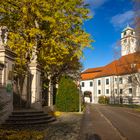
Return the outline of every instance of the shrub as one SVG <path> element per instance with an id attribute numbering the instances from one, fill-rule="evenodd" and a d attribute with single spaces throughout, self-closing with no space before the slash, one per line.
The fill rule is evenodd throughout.
<path id="1" fill-rule="evenodd" d="M 74 82 L 71 78 L 67 76 L 63 76 L 60 80 L 58 90 L 56 97 L 56 108 L 60 111 L 67 112 L 71 112 L 78 111 L 79 107 L 79 91 L 76 84 Z"/>
<path id="2" fill-rule="evenodd" d="M 105 96 L 99 96 L 99 98 L 98 103 L 103 104 L 109 104 L 109 97 Z"/>

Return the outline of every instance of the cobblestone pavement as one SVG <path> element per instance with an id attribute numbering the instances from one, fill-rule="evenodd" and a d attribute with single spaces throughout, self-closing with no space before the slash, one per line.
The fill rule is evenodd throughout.
<path id="1" fill-rule="evenodd" d="M 45 131 L 46 135 L 46 140 L 77 140 L 79 135 L 80 125 L 82 117 L 82 113 L 62 113 L 62 115 L 60 115 L 57 119 L 57 121 L 51 124 L 50 123 L 48 127 L 47 127 Z"/>

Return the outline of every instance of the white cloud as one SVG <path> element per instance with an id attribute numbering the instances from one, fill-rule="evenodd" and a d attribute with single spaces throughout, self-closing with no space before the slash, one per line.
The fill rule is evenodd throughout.
<path id="1" fill-rule="evenodd" d="M 114 27 L 120 27 L 118 28 L 124 27 L 127 23 L 132 24 L 133 22 L 134 15 L 134 11 L 130 10 L 128 11 L 127 11 L 123 13 L 116 15 L 111 18 L 111 23 L 112 23 Z"/>
<path id="2" fill-rule="evenodd" d="M 90 15 L 93 15 L 91 16 L 95 15 L 95 10 L 99 8 L 104 5 L 104 3 L 108 1 L 109 0 L 85 0 L 85 4 L 89 4 L 89 7 L 91 11 L 90 10 Z"/>
<path id="3" fill-rule="evenodd" d="M 87 4 L 90 4 L 90 7 L 96 9 L 94 8 L 99 8 L 100 7 L 107 1 L 109 0 L 85 0 L 86 5 Z"/>

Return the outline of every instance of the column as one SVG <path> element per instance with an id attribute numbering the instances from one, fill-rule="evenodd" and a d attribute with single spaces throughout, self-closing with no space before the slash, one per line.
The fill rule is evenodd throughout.
<path id="1" fill-rule="evenodd" d="M 37 55 L 36 46 L 35 48 L 34 46 L 33 51 L 31 62 L 29 65 L 29 71 L 31 75 L 31 107 L 39 110 L 42 109 L 42 98 L 41 83 L 41 71 L 37 61 Z"/>

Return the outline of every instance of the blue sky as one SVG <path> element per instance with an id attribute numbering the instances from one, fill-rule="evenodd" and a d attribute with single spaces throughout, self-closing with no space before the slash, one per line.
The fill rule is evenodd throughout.
<path id="1" fill-rule="evenodd" d="M 119 42 L 120 38 L 121 31 L 126 27 L 128 23 L 133 27 L 133 19 L 134 15 L 133 6 L 131 0 L 85 0 L 86 3 L 89 3 L 89 7 L 91 11 L 89 15 L 93 15 L 93 18 L 89 20 L 84 22 L 83 29 L 84 27 L 85 31 L 89 33 L 95 41 L 92 45 L 95 49 L 90 49 L 88 48 L 84 50 L 84 59 L 81 60 L 84 68 L 82 69 L 84 69 L 103 66 L 110 62 L 116 58 L 114 51 L 117 45 L 117 42 Z"/>

